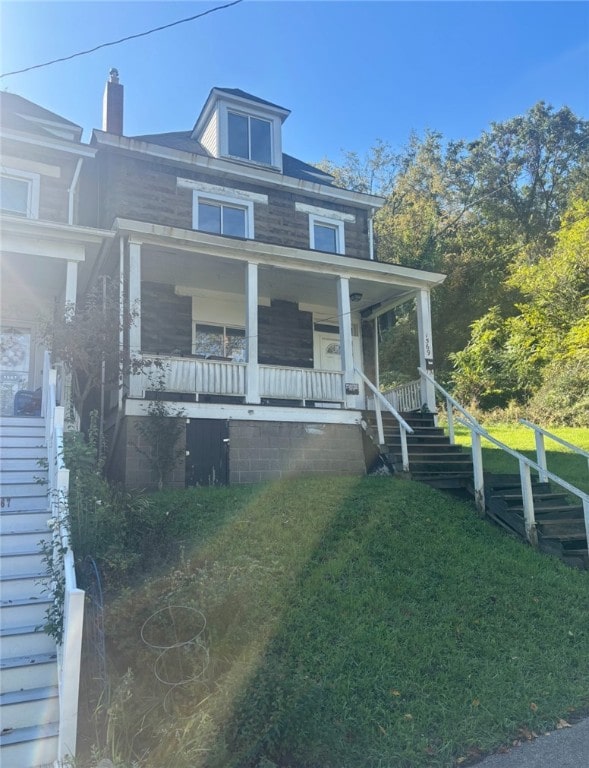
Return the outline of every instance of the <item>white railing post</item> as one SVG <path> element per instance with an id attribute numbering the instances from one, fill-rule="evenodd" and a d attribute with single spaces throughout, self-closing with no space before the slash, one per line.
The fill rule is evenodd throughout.
<path id="1" fill-rule="evenodd" d="M 455 445 L 454 419 L 453 414 L 453 406 L 448 397 L 446 397 L 446 406 L 448 429 L 448 433 L 450 444 Z"/>
<path id="2" fill-rule="evenodd" d="M 69 756 L 75 756 L 76 746 L 78 707 L 83 620 L 84 610 L 84 592 L 78 588 L 67 590 L 64 603 L 64 624 L 63 643 L 60 654 L 61 658 L 61 668 L 59 678 L 59 697 L 60 723 L 58 743 L 58 759 L 63 760 Z M 68 565 L 73 568 L 73 563 Z"/>
<path id="3" fill-rule="evenodd" d="M 524 461 L 520 459 L 519 464 L 523 506 L 524 520 L 526 536 L 530 544 L 535 547 L 537 546 L 537 534 L 535 518 L 533 494 L 530 466 Z"/>
<path id="4" fill-rule="evenodd" d="M 400 438 L 401 442 L 402 460 L 403 472 L 409 472 L 409 460 L 407 440 L 407 433 L 405 429 L 400 424 L 399 426 Z"/>
<path id="5" fill-rule="evenodd" d="M 481 443 L 481 436 L 475 429 L 471 429 L 471 434 L 473 470 L 474 489 L 475 495 L 475 503 L 480 515 L 484 516 L 486 512 L 484 485 L 484 478 L 483 463 Z"/>
<path id="6" fill-rule="evenodd" d="M 535 437 L 536 453 L 537 463 L 541 469 L 539 473 L 539 480 L 542 482 L 547 482 L 547 463 L 544 440 L 543 434 L 537 430 L 534 431 Z"/>
<path id="7" fill-rule="evenodd" d="M 384 432 L 382 416 L 381 408 L 377 398 L 375 398 L 375 410 L 377 425 L 378 437 L 379 445 L 384 445 L 385 441 L 384 436 Z"/>
<path id="8" fill-rule="evenodd" d="M 584 520 L 586 536 L 587 546 L 589 551 L 589 499 L 585 497 L 582 501 L 583 505 Z"/>

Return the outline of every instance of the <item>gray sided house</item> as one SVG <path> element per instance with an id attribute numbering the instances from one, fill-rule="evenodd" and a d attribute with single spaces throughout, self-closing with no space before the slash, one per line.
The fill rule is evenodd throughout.
<path id="1" fill-rule="evenodd" d="M 142 429 L 152 402 L 163 399 L 170 414 L 183 413 L 175 470 L 169 480 L 176 486 L 255 482 L 294 473 L 364 472 L 365 411 L 374 407 L 371 387 L 378 386 L 378 317 L 411 300 L 417 309 L 420 365 L 432 368 L 430 292 L 445 276 L 377 261 L 372 232 L 373 217 L 384 199 L 336 187 L 331 176 L 283 152 L 282 127 L 289 110 L 237 89 L 213 88 L 191 129 L 172 133 L 125 136 L 123 130 L 123 88 L 114 69 L 104 95 L 103 124 L 84 145 L 80 127 L 14 94 L 1 93 L 2 169 L 1 175 L 2 261 L 2 414 L 11 415 L 17 391 L 35 391 L 41 384 L 42 344 L 35 331 L 38 316 L 65 311 L 105 274 L 119 287 L 121 317 L 132 312 L 135 321 L 120 335 L 119 344 L 131 366 L 122 367 L 119 387 L 102 393 L 111 477 L 134 487 L 154 486 L 153 469 L 146 455 L 153 450 Z M 416 401 L 434 407 L 433 391 L 424 379 Z"/>

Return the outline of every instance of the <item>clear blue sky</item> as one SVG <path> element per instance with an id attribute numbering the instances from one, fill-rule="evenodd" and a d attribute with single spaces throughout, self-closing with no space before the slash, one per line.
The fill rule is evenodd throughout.
<path id="1" fill-rule="evenodd" d="M 109 68 L 118 67 L 125 90 L 125 133 L 129 135 L 190 129 L 212 86 L 237 87 L 293 110 L 284 127 L 284 150 L 304 160 L 340 159 L 340 149 L 365 152 L 378 137 L 400 149 L 412 131 L 439 130 L 447 139 L 474 139 L 485 127 L 523 113 L 541 99 L 557 108 L 566 104 L 579 116 L 589 119 L 589 3 L 585 2 L 325 2 L 303 2 L 244 0 L 242 4 L 161 32 L 42 69 L 0 80 L 0 86 L 35 101 L 83 126 L 87 140 L 93 127 L 100 127 L 102 94 Z M 218 2 L 35 2 L 6 0 L 0 3 L 0 43 L 2 72 L 29 66 L 180 19 L 225 3 Z"/>

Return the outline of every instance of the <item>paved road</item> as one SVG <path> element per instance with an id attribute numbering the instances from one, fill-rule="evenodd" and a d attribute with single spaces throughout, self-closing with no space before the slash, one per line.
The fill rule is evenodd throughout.
<path id="1" fill-rule="evenodd" d="M 504 754 L 495 754 L 486 758 L 481 762 L 477 764 L 476 768 L 589 768 L 589 718 L 577 723 L 570 728 L 565 728 L 537 738 L 518 747 L 514 747 Z"/>

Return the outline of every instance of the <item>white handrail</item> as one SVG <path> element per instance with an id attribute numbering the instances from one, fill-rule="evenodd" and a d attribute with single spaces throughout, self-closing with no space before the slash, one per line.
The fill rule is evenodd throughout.
<path id="1" fill-rule="evenodd" d="M 475 418 L 457 402 L 429 373 L 420 367 L 418 367 L 418 371 L 423 378 L 431 383 L 440 393 L 445 399 L 446 411 L 447 415 L 449 439 L 451 444 L 455 444 L 453 409 L 458 410 L 469 422 L 479 425 Z"/>
<path id="2" fill-rule="evenodd" d="M 65 552 L 63 559 L 64 600 L 62 641 L 58 648 L 59 725 L 58 746 L 58 763 L 76 755 L 77 719 L 84 603 L 84 592 L 77 588 L 73 554 L 70 544 L 67 518 L 68 512 L 69 471 L 65 465 L 63 452 L 64 406 L 57 406 L 57 372 L 52 368 L 49 352 L 44 353 L 42 414 L 45 419 L 46 439 L 48 455 L 48 496 L 53 522 L 54 546 Z M 54 561 L 59 564 L 60 558 L 55 556 Z"/>
<path id="3" fill-rule="evenodd" d="M 522 489 L 526 534 L 531 544 L 535 545 L 536 539 L 534 506 L 530 475 L 530 469 L 536 470 L 541 478 L 543 472 L 547 480 L 550 480 L 572 494 L 580 498 L 583 507 L 586 536 L 589 548 L 589 495 L 561 478 L 527 457 L 511 448 L 492 436 L 474 420 L 466 421 L 457 418 L 458 422 L 470 430 L 473 438 L 476 432 L 479 439 L 472 441 L 473 451 L 473 464 L 482 466 L 482 454 L 480 446 L 480 436 L 497 446 L 517 460 L 519 464 Z M 479 479 L 475 478 L 475 500 L 481 499 L 484 505 L 484 490 L 482 471 Z M 477 455 L 475 460 L 475 450 Z"/>
<path id="4" fill-rule="evenodd" d="M 534 430 L 535 435 L 536 451 L 538 465 L 542 468 L 540 474 L 540 478 L 545 482 L 547 475 L 547 464 L 545 447 L 544 442 L 544 436 L 562 445 L 571 451 L 586 458 L 588 462 L 588 470 L 589 468 L 589 452 L 586 451 L 525 419 L 519 419 L 520 423 Z"/>
<path id="5" fill-rule="evenodd" d="M 384 444 L 384 433 L 382 421 L 381 404 L 393 415 L 399 424 L 402 458 L 403 472 L 409 472 L 409 459 L 407 441 L 407 433 L 413 434 L 413 430 L 388 400 L 383 395 L 373 383 L 366 377 L 362 371 L 355 367 L 355 371 L 361 378 L 375 396 L 375 409 L 376 413 L 379 442 L 380 445 Z"/>

